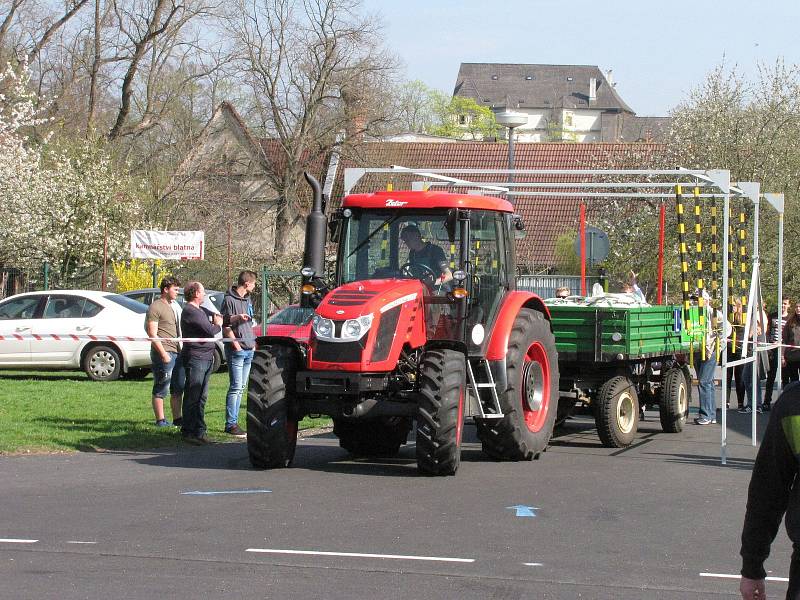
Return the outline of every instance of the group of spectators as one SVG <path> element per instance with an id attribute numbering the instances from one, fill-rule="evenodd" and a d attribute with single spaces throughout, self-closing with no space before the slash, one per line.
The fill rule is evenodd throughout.
<path id="1" fill-rule="evenodd" d="M 766 353 L 760 353 L 756 371 L 752 363 L 737 366 L 729 370 L 728 379 L 728 388 L 730 389 L 731 377 L 734 381 L 739 412 L 749 413 L 753 410 L 766 412 L 771 408 L 774 384 L 777 377 L 778 364 L 781 364 L 781 382 L 783 387 L 791 382 L 800 380 L 800 302 L 796 303 L 793 310 L 790 298 L 782 298 L 781 311 L 775 311 L 767 315 L 764 310 L 753 318 L 753 326 L 759 342 L 781 344 L 782 348 L 775 348 Z M 743 334 L 736 340 L 728 340 L 728 360 L 735 360 L 741 357 Z M 741 302 L 737 300 L 734 304 L 734 320 L 743 323 Z M 759 374 L 756 380 L 756 398 L 751 398 L 754 371 Z M 764 387 L 762 400 L 761 380 L 766 379 Z"/>
<path id="2" fill-rule="evenodd" d="M 204 445 L 209 443 L 205 415 L 209 379 L 213 369 L 215 348 L 215 336 L 222 331 L 229 376 L 229 386 L 226 398 L 226 415 L 224 431 L 231 436 L 242 438 L 247 434 L 238 426 L 238 416 L 255 348 L 255 338 L 252 327 L 253 307 L 250 296 L 256 286 L 257 276 L 253 271 L 242 271 L 234 285 L 226 292 L 220 313 L 214 312 L 202 305 L 205 295 L 205 288 L 199 281 L 190 281 L 184 288 L 185 305 L 182 309 L 176 300 L 181 286 L 176 277 L 165 277 L 160 284 L 160 296 L 150 305 L 145 318 L 145 329 L 151 340 L 151 355 L 153 378 L 152 403 L 156 427 L 180 426 L 182 436 L 189 444 Z M 166 421 L 164 411 L 164 399 L 169 392 L 173 422 Z"/>

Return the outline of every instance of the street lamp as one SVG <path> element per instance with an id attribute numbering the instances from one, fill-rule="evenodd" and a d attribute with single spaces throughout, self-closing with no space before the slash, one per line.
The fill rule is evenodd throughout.
<path id="1" fill-rule="evenodd" d="M 501 111 L 495 112 L 495 118 L 497 123 L 508 128 L 508 169 L 511 171 L 514 169 L 514 128 L 527 124 L 528 120 L 528 116 L 523 113 L 513 112 L 506 107 Z M 513 172 L 510 171 L 508 182 L 513 184 Z"/>

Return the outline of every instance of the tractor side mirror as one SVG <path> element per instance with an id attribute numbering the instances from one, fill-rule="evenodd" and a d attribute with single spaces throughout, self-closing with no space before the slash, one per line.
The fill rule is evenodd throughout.
<path id="1" fill-rule="evenodd" d="M 452 208 L 448 210 L 445 224 L 448 236 L 450 243 L 454 242 L 456 237 L 456 233 L 458 218 L 458 209 Z"/>

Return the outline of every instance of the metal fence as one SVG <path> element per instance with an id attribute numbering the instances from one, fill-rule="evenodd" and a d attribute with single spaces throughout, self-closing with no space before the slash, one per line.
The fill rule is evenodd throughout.
<path id="1" fill-rule="evenodd" d="M 569 275 L 545 275 L 519 275 L 517 278 L 517 288 L 521 290 L 530 291 L 535 293 L 543 298 L 548 298 L 555 297 L 557 288 L 565 287 L 570 290 L 571 295 L 579 295 L 581 292 L 581 277 Z M 595 283 L 599 283 L 605 287 L 607 281 L 607 277 L 593 276 L 587 276 L 587 292 L 591 292 L 591 288 Z"/>

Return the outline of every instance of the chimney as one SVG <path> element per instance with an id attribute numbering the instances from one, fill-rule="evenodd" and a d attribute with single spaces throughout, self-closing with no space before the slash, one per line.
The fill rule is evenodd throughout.
<path id="1" fill-rule="evenodd" d="M 597 79 L 593 77 L 589 79 L 589 92 L 588 97 L 590 105 L 596 102 L 597 98 Z"/>
<path id="2" fill-rule="evenodd" d="M 614 81 L 613 76 L 613 71 L 614 70 L 610 69 L 606 72 L 606 79 L 610 87 L 615 88 L 616 84 Z"/>

